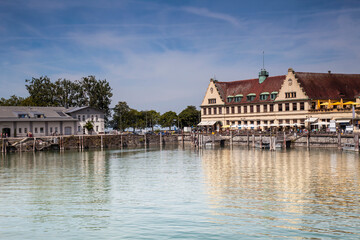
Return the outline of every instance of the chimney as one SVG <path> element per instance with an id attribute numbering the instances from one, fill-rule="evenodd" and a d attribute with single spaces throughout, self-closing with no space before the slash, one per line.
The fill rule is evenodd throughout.
<path id="1" fill-rule="evenodd" d="M 328 70 L 328 73 L 331 74 L 331 72 L 332 71 Z"/>

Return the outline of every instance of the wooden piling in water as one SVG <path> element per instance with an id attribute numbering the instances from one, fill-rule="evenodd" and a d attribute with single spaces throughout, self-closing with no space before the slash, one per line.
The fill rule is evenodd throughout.
<path id="1" fill-rule="evenodd" d="M 341 134 L 339 131 L 338 136 L 338 149 L 341 149 Z"/>
<path id="2" fill-rule="evenodd" d="M 256 135 L 252 134 L 252 146 L 254 149 L 255 145 L 255 136 Z"/>
<path id="3" fill-rule="evenodd" d="M 354 141 L 355 151 L 358 152 L 359 152 L 359 136 L 360 135 L 356 134 L 354 136 Z"/>

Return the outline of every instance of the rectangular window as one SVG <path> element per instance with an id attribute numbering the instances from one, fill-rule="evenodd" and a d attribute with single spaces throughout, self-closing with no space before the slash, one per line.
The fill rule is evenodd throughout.
<path id="1" fill-rule="evenodd" d="M 27 128 L 24 128 L 24 133 L 27 133 Z"/>
<path id="2" fill-rule="evenodd" d="M 274 111 L 274 104 L 270 104 L 269 107 L 270 108 L 269 111 L 272 112 Z"/>
<path id="3" fill-rule="evenodd" d="M 275 100 L 277 96 L 277 93 L 273 93 L 270 95 L 271 99 L 271 100 Z"/>
<path id="4" fill-rule="evenodd" d="M 297 111 L 297 103 L 293 103 L 293 111 Z"/>
<path id="5" fill-rule="evenodd" d="M 100 131 L 98 130 L 98 126 L 96 126 L 96 132 Z"/>
<path id="6" fill-rule="evenodd" d="M 50 128 L 50 133 L 54 132 L 53 131 L 53 128 L 51 126 Z"/>
<path id="7" fill-rule="evenodd" d="M 238 106 L 238 113 L 241 113 L 241 106 Z"/>
<path id="8" fill-rule="evenodd" d="M 226 107 L 226 114 L 229 114 L 229 107 Z"/>
<path id="9" fill-rule="evenodd" d="M 286 92 L 285 94 L 285 98 L 296 98 L 296 92 Z"/>
<path id="10" fill-rule="evenodd" d="M 267 105 L 265 105 L 267 104 L 263 105 L 263 111 L 266 112 L 267 112 Z"/>
<path id="11" fill-rule="evenodd" d="M 235 112 L 235 107 L 231 107 L 231 113 L 234 114 Z"/>
<path id="12" fill-rule="evenodd" d="M 213 109 L 213 114 L 217 114 L 217 108 L 215 106 Z"/>
<path id="13" fill-rule="evenodd" d="M 260 110 L 260 105 L 257 105 L 257 110 L 256 110 L 259 114 Z"/>
<path id="14" fill-rule="evenodd" d="M 35 133 L 39 132 L 38 131 L 38 128 L 35 128 Z"/>
<path id="15" fill-rule="evenodd" d="M 254 111 L 254 109 L 253 105 L 250 105 L 250 113 L 253 113 Z"/>
<path id="16" fill-rule="evenodd" d="M 78 132 L 82 131 L 81 130 L 81 126 L 78 126 Z"/>
<path id="17" fill-rule="evenodd" d="M 216 104 L 216 99 L 208 99 L 208 104 Z"/>
<path id="18" fill-rule="evenodd" d="M 42 126 L 40 129 L 40 133 L 44 133 L 44 128 Z"/>
<path id="19" fill-rule="evenodd" d="M 78 119 L 78 121 L 81 121 L 81 115 L 77 115 Z"/>
<path id="20" fill-rule="evenodd" d="M 58 129 L 59 128 L 55 127 L 55 133 L 58 133 Z"/>
<path id="21" fill-rule="evenodd" d="M 204 108 L 203 111 L 203 115 L 206 115 L 206 108 Z"/>
<path id="22" fill-rule="evenodd" d="M 243 111 L 244 109 L 244 113 L 247 113 L 247 106 L 244 106 Z"/>
<path id="23" fill-rule="evenodd" d="M 304 110 L 304 102 L 301 102 L 300 105 L 300 110 Z"/>
<path id="24" fill-rule="evenodd" d="M 19 128 L 18 131 L 18 133 L 22 133 L 22 128 Z"/>
<path id="25" fill-rule="evenodd" d="M 211 112 L 211 108 L 208 108 L 208 115 L 209 115 L 213 114 Z"/>
<path id="26" fill-rule="evenodd" d="M 219 107 L 219 114 L 222 114 L 222 107 Z"/>
<path id="27" fill-rule="evenodd" d="M 82 121 L 85 122 L 85 115 L 82 115 Z"/>
<path id="28" fill-rule="evenodd" d="M 282 104 L 278 104 L 278 111 L 282 111 Z"/>
<path id="29" fill-rule="evenodd" d="M 96 117 L 96 122 L 98 122 L 98 115 L 94 116 Z"/>
<path id="30" fill-rule="evenodd" d="M 285 103 L 285 111 L 289 111 L 289 103 Z"/>
<path id="31" fill-rule="evenodd" d="M 230 121 L 228 120 L 226 121 L 227 125 L 230 125 Z"/>

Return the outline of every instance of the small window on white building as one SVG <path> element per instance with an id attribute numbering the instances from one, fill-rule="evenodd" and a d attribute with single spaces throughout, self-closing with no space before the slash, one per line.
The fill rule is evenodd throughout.
<path id="1" fill-rule="evenodd" d="M 96 122 L 98 122 L 98 115 L 94 116 L 96 117 Z"/>
<path id="2" fill-rule="evenodd" d="M 27 133 L 27 128 L 24 128 L 24 133 Z"/>
<path id="3" fill-rule="evenodd" d="M 97 125 L 96 128 L 96 132 L 100 131 L 98 130 L 99 128 Z"/>
<path id="4" fill-rule="evenodd" d="M 55 128 L 55 132 L 57 133 L 58 132 L 58 128 L 56 126 Z"/>
<path id="5" fill-rule="evenodd" d="M 81 126 L 78 126 L 78 132 L 82 131 L 81 130 Z"/>
<path id="6" fill-rule="evenodd" d="M 53 128 L 51 126 L 50 128 L 50 133 L 54 132 L 53 131 Z"/>
<path id="7" fill-rule="evenodd" d="M 38 128 L 35 128 L 35 133 L 39 132 L 38 131 Z"/>
<path id="8" fill-rule="evenodd" d="M 78 121 L 81 121 L 81 115 L 77 115 L 78 119 Z"/>
<path id="9" fill-rule="evenodd" d="M 40 129 L 40 133 L 44 133 L 44 128 L 42 126 Z"/>
<path id="10" fill-rule="evenodd" d="M 85 122 L 85 115 L 82 115 L 82 121 Z"/>
<path id="11" fill-rule="evenodd" d="M 19 128 L 18 133 L 22 133 L 22 128 Z"/>
<path id="12" fill-rule="evenodd" d="M 94 115 L 91 115 L 91 121 L 94 122 Z"/>

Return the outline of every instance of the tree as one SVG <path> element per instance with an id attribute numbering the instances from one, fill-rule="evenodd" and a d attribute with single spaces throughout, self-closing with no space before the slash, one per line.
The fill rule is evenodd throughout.
<path id="1" fill-rule="evenodd" d="M 81 81 L 79 82 L 81 86 L 84 91 L 84 95 L 86 99 L 86 104 L 97 109 L 101 110 L 105 112 L 105 123 L 107 123 L 107 121 L 110 116 L 110 109 L 109 107 L 111 103 L 111 97 L 113 96 L 112 91 L 112 89 L 109 84 L 110 83 L 105 80 L 96 80 L 95 76 L 90 76 L 86 77 L 83 77 Z"/>
<path id="2" fill-rule="evenodd" d="M 171 127 L 175 124 L 176 124 L 177 119 L 177 115 L 176 113 L 172 111 L 167 111 L 169 112 L 166 112 L 160 116 L 159 122 L 162 127 L 169 127 L 169 130 L 171 130 Z"/>
<path id="3" fill-rule="evenodd" d="M 85 97 L 84 96 L 84 92 L 82 87 L 79 81 L 72 82 L 71 80 L 63 79 L 58 79 L 55 83 L 55 93 L 57 105 L 67 107 L 83 106 L 86 105 L 87 101 Z"/>
<path id="4" fill-rule="evenodd" d="M 125 102 L 118 102 L 118 104 L 114 107 L 113 112 L 114 110 L 113 119 L 111 123 L 111 126 L 115 129 L 123 131 L 127 128 L 130 127 L 128 119 L 130 110 L 131 110 L 127 103 Z"/>
<path id="5" fill-rule="evenodd" d="M 94 128 L 94 127 L 93 123 L 91 121 L 87 121 L 85 125 L 84 124 L 84 129 L 85 127 L 88 131 L 88 133 L 92 133 L 92 132 Z"/>
<path id="6" fill-rule="evenodd" d="M 147 126 L 145 127 L 151 127 L 152 129 L 153 132 L 154 130 L 154 125 L 156 125 L 159 121 L 160 117 L 160 113 L 155 111 L 156 110 L 148 110 L 150 111 L 146 111 L 146 118 Z"/>
<path id="7" fill-rule="evenodd" d="M 34 105 L 31 100 L 30 97 L 25 98 L 16 96 L 17 95 L 11 95 L 9 99 L 1 98 L 0 101 L 0 106 L 30 106 Z"/>
<path id="8" fill-rule="evenodd" d="M 196 110 L 196 107 L 194 106 L 187 106 L 187 108 L 182 111 L 179 115 L 179 120 L 182 127 L 187 126 L 195 126 L 199 123 L 200 119 L 200 111 Z"/>
<path id="9" fill-rule="evenodd" d="M 59 105 L 56 101 L 56 97 L 55 84 L 51 82 L 50 78 L 47 77 L 47 76 L 43 77 L 43 76 L 39 78 L 34 78 L 34 77 L 30 80 L 25 80 L 26 84 L 25 86 L 27 90 L 29 93 L 31 100 L 34 104 L 36 106 L 59 106 Z"/>

